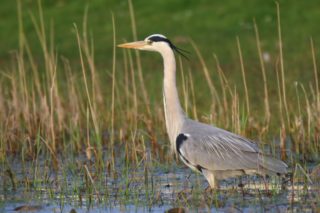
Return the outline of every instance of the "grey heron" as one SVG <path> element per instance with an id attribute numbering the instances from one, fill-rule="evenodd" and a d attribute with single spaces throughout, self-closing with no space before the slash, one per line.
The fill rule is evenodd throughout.
<path id="1" fill-rule="evenodd" d="M 176 84 L 176 63 L 174 51 L 183 54 L 182 50 L 176 47 L 171 41 L 161 34 L 154 34 L 149 36 L 142 41 L 121 44 L 117 47 L 159 52 L 163 59 L 164 70 L 163 89 L 163 98 L 166 126 L 172 151 L 175 152 L 184 163 L 193 170 L 202 173 L 207 180 L 211 188 L 218 188 L 218 180 L 247 174 L 274 175 L 280 175 L 287 173 L 287 165 L 282 161 L 262 153 L 255 142 L 246 138 L 223 129 L 210 125 L 198 122 L 187 117 L 182 108 L 179 99 Z"/>

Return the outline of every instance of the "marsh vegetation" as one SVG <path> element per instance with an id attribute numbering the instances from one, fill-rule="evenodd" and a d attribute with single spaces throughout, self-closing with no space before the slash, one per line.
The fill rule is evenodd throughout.
<path id="1" fill-rule="evenodd" d="M 72 209 L 98 211 L 106 210 L 125 211 L 144 211 L 157 210 L 162 211 L 175 207 L 190 209 L 243 211 L 247 209 L 257 211 L 317 211 L 320 207 L 319 193 L 320 171 L 319 162 L 320 140 L 320 100 L 318 47 L 311 35 L 308 39 L 308 50 L 299 56 L 308 69 L 300 70 L 301 80 L 292 81 L 291 70 L 286 69 L 292 61 L 285 61 L 279 3 L 274 4 L 274 18 L 276 30 L 271 40 L 275 40 L 275 49 L 268 53 L 261 42 L 258 23 L 253 20 L 250 26 L 255 37 L 250 42 L 251 46 L 242 45 L 241 34 L 235 39 L 231 63 L 219 60 L 219 55 L 210 53 L 205 57 L 196 41 L 188 37 L 177 36 L 173 40 L 178 46 L 187 45 L 192 53 L 189 61 L 178 57 L 178 88 L 183 107 L 190 117 L 231 131 L 255 140 L 263 150 L 285 161 L 290 167 L 289 175 L 285 178 L 271 177 L 265 181 L 259 177 L 246 177 L 224 181 L 220 190 L 210 193 L 203 192 L 207 185 L 203 177 L 193 173 L 171 155 L 167 138 L 161 97 L 162 75 L 160 58 L 115 48 L 127 35 L 119 35 L 116 15 L 110 14 L 112 34 L 104 45 L 108 46 L 107 63 L 103 64 L 96 59 L 103 60 L 103 56 L 96 57 L 96 44 L 87 21 L 90 8 L 84 6 L 82 23 L 70 24 L 74 38 L 70 41 L 77 45 L 77 56 L 69 58 L 60 54 L 54 26 L 45 18 L 46 12 L 38 0 L 36 12 L 25 11 L 22 1 L 17 0 L 18 48 L 10 53 L 9 60 L 1 64 L 0 87 L 0 141 L 1 185 L 0 194 L 1 208 L 8 211 L 23 205 L 39 206 L 38 211 L 68 211 Z M 130 17 L 133 39 L 137 39 L 137 30 L 132 2 L 129 0 L 126 14 Z M 37 37 L 29 39 L 25 23 L 26 15 Z M 35 40 L 40 49 L 34 49 Z M 246 58 L 249 54 L 255 57 Z M 239 72 L 236 76 L 231 72 Z"/>

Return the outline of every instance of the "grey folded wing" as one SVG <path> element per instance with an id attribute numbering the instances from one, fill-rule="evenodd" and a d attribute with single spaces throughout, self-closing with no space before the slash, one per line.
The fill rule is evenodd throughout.
<path id="1" fill-rule="evenodd" d="M 191 165 L 195 166 L 199 166 L 208 170 L 244 170 L 257 169 L 259 166 L 259 156 L 260 154 L 257 145 L 246 139 L 231 133 L 227 132 L 221 132 L 224 134 L 218 133 L 211 135 L 195 135 L 184 133 L 186 139 L 181 143 L 179 144 L 178 151 L 181 156 L 188 161 Z"/>

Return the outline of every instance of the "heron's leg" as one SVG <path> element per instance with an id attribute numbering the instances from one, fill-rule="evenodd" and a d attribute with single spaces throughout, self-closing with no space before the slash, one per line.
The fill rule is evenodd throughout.
<path id="1" fill-rule="evenodd" d="M 238 187 L 242 189 L 243 189 L 245 185 L 244 185 L 242 180 L 242 176 L 240 176 L 239 181 Z"/>
<path id="2" fill-rule="evenodd" d="M 268 181 L 267 180 L 268 176 L 266 175 L 261 176 L 263 177 L 263 181 L 265 186 L 266 191 L 268 192 L 269 190 Z"/>
<path id="3" fill-rule="evenodd" d="M 244 185 L 242 181 L 242 177 L 240 177 L 240 184 L 239 182 L 238 187 L 240 188 L 243 198 L 245 196 Z"/>
<path id="4" fill-rule="evenodd" d="M 206 170 L 205 171 L 203 168 L 202 173 L 205 177 L 207 180 L 209 184 L 211 189 L 218 189 L 219 187 L 218 181 L 217 180 L 214 174 L 214 172 Z"/>

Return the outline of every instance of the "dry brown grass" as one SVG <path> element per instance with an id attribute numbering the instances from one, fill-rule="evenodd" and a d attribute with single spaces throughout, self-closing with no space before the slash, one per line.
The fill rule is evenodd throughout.
<path id="1" fill-rule="evenodd" d="M 146 158 L 146 150 L 149 145 L 152 150 L 153 158 L 161 161 L 172 160 L 166 151 L 169 144 L 160 142 L 165 136 L 162 103 L 150 104 L 148 89 L 145 85 L 139 53 L 122 50 L 122 59 L 116 60 L 116 26 L 114 16 L 111 17 L 114 31 L 113 50 L 113 64 L 109 72 L 98 70 L 95 65 L 93 42 L 87 32 L 87 14 L 85 12 L 82 30 L 75 26 L 75 40 L 78 44 L 80 68 L 71 64 L 66 58 L 61 58 L 55 49 L 53 28 L 46 32 L 41 6 L 39 2 L 39 19 L 31 15 L 43 53 L 42 59 L 34 59 L 23 29 L 22 10 L 18 0 L 19 34 L 19 50 L 12 55 L 12 61 L 9 67 L 1 69 L 0 86 L 0 158 L 3 162 L 9 154 L 23 153 L 24 159 L 37 157 L 37 146 L 43 146 L 54 162 L 60 152 L 80 153 L 85 151 L 89 160 L 94 156 L 99 165 L 116 165 L 115 147 L 124 146 L 127 160 L 135 164 Z M 245 59 L 241 55 L 240 39 L 237 38 L 238 50 L 243 80 L 243 87 L 237 87 L 230 82 L 219 63 L 218 56 L 213 56 L 217 67 L 208 67 L 194 41 L 190 41 L 201 65 L 206 83 L 209 89 L 208 100 L 211 104 L 210 112 L 197 111 L 197 83 L 193 79 L 192 72 L 185 66 L 183 60 L 178 61 L 178 71 L 182 79 L 181 94 L 182 103 L 191 117 L 222 127 L 243 135 L 255 137 L 276 148 L 280 148 L 282 159 L 291 158 L 292 153 L 298 154 L 304 161 L 318 158 L 320 147 L 320 97 L 317 64 L 315 54 L 316 50 L 312 38 L 310 42 L 313 68 L 315 80 L 307 85 L 296 83 L 297 99 L 287 100 L 286 89 L 290 83 L 286 82 L 282 45 L 279 7 L 278 16 L 279 57 L 274 78 L 278 83 L 278 103 L 270 105 L 269 89 L 257 25 L 254 23 L 257 47 L 263 81 L 261 85 L 264 95 L 258 100 L 250 100 L 250 94 L 256 88 L 246 84 Z M 250 107 L 253 101 L 263 102 L 264 108 L 258 112 L 252 112 Z M 280 145 L 270 142 L 268 135 L 279 134 Z M 132 5 L 130 0 L 133 36 L 137 36 Z M 109 162 L 104 162 L 102 155 L 103 149 L 107 150 Z M 238 91 L 245 90 L 244 98 Z M 213 80 L 210 73 L 216 73 Z M 40 139 L 41 144 L 35 143 Z M 291 148 L 287 147 L 288 142 Z"/>

